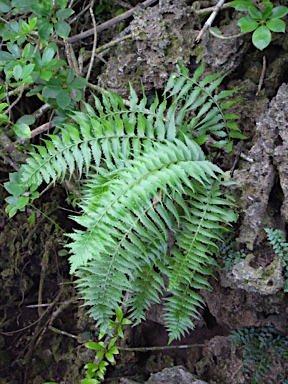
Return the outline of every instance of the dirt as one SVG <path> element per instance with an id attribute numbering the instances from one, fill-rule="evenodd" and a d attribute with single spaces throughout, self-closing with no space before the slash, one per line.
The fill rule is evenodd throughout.
<path id="1" fill-rule="evenodd" d="M 95 67 L 94 82 L 107 86 L 127 98 L 128 81 L 140 95 L 142 84 L 148 94 L 153 95 L 155 91 L 161 92 L 170 73 L 175 71 L 178 58 L 188 66 L 192 74 L 202 57 L 207 61 L 206 73 L 223 70 L 230 71 L 225 81 L 225 89 L 239 88 L 240 101 L 233 109 L 240 117 L 239 126 L 248 139 L 243 142 L 242 151 L 253 163 L 241 158 L 236 167 L 234 179 L 239 183 L 230 189 L 236 197 L 240 216 L 235 232 L 240 247 L 250 252 L 258 252 L 255 266 L 264 268 L 273 262 L 275 256 L 265 241 L 263 225 L 288 230 L 288 135 L 287 87 L 285 83 L 288 66 L 288 49 L 286 35 L 276 34 L 268 48 L 261 52 L 253 46 L 249 34 L 230 41 L 221 41 L 207 34 L 199 45 L 194 41 L 207 16 L 195 14 L 189 1 L 180 0 L 174 1 L 164 0 L 146 10 L 139 8 L 133 20 L 125 23 L 133 37 L 120 43 L 103 55 L 106 63 L 98 62 Z M 21 212 L 12 219 L 8 219 L 3 202 L 0 212 L 0 290 L 0 384 L 41 384 L 48 380 L 64 384 L 79 383 L 84 376 L 83 366 L 94 359 L 93 353 L 84 347 L 84 342 L 97 338 L 93 322 L 87 315 L 74 287 L 64 246 L 66 242 L 65 234 L 71 231 L 73 223 L 69 218 L 69 214 L 76 214 L 66 200 L 69 194 L 61 185 L 47 190 L 36 204 L 34 221 L 30 211 Z M 216 280 L 211 280 L 212 290 L 201 292 L 207 305 L 189 335 L 173 345 L 192 345 L 186 349 L 177 348 L 143 353 L 130 351 L 120 353 L 115 367 L 110 367 L 104 383 L 118 383 L 122 376 L 141 382 L 147 380 L 150 374 L 163 368 L 181 364 L 211 384 L 250 384 L 249 376 L 242 371 L 241 353 L 232 349 L 227 337 L 234 328 L 273 325 L 280 335 L 288 335 L 287 295 L 282 290 L 264 296 L 259 293 L 225 285 L 226 275 L 222 270 Z M 168 338 L 161 319 L 161 308 L 155 307 L 147 315 L 148 320 L 141 325 L 126 331 L 125 346 L 134 347 L 145 346 L 150 347 L 167 345 Z M 227 35 L 237 32 L 237 14 L 227 10 L 220 13 L 215 23 Z M 287 368 L 283 360 L 261 383 L 275 383 Z M 108 41 L 119 33 L 117 27 L 101 35 L 100 41 Z M 1 183 L 7 182 L 10 167 L 2 164 L 0 172 Z M 235 159 L 223 157 L 223 169 L 230 169 Z M 266 68 L 262 89 L 257 89 L 266 57 Z M 0 202 L 7 196 L 5 191 L 0 185 Z M 216 1 L 207 1 L 205 6 L 213 5 Z M 259 255 L 259 249 L 263 249 L 263 256 Z"/>

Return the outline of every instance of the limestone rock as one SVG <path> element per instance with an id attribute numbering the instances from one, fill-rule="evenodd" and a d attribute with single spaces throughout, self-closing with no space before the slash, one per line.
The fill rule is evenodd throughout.
<path id="1" fill-rule="evenodd" d="M 232 267 L 226 274 L 221 274 L 221 286 L 228 287 L 235 289 L 243 289 L 248 292 L 255 292 L 264 295 L 272 295 L 274 294 L 284 287 L 285 283 L 282 274 L 282 267 L 281 260 L 276 256 L 272 263 L 265 267 L 260 266 L 254 269 L 250 264 L 254 257 L 253 254 L 248 254 L 246 258 Z"/>
<path id="2" fill-rule="evenodd" d="M 162 371 L 151 375 L 150 379 L 145 384 L 208 384 L 208 383 L 198 379 L 195 375 L 192 374 L 182 366 L 174 366 L 176 367 L 162 369 Z M 132 380 L 121 378 L 121 384 L 139 384 Z"/>
<path id="3" fill-rule="evenodd" d="M 277 95 L 270 102 L 268 110 L 259 117 L 256 126 L 256 130 L 255 143 L 249 152 L 249 157 L 253 159 L 253 163 L 247 165 L 242 169 L 235 171 L 235 179 L 238 183 L 238 190 L 242 193 L 240 206 L 243 210 L 244 214 L 238 239 L 239 243 L 244 243 L 249 250 L 253 250 L 255 245 L 260 243 L 266 236 L 263 230 L 264 227 L 285 228 L 285 224 L 288 220 L 288 166 L 287 162 L 288 146 L 288 110 L 287 99 L 288 85 L 282 84 L 278 91 Z"/>
<path id="4" fill-rule="evenodd" d="M 201 26 L 198 16 L 191 12 L 191 8 L 188 7 L 185 0 L 163 0 L 157 5 L 143 10 L 140 6 L 134 15 L 134 19 L 131 23 L 131 29 L 132 39 L 126 40 L 120 43 L 117 47 L 114 55 L 111 55 L 108 61 L 106 70 L 98 77 L 99 83 L 108 87 L 122 96 L 127 97 L 127 85 L 129 81 L 137 93 L 142 95 L 142 83 L 148 96 L 150 89 L 154 96 L 154 89 L 163 89 L 171 73 L 175 71 L 178 60 L 188 65 L 191 56 L 197 56 L 192 52 L 195 47 L 195 39 Z"/>

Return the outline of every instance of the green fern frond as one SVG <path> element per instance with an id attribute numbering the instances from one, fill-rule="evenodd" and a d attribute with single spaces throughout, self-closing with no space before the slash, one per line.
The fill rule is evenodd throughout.
<path id="1" fill-rule="evenodd" d="M 214 93 L 226 76 L 222 73 L 218 73 L 207 76 L 200 80 L 198 79 L 203 75 L 204 69 L 204 63 L 201 64 L 194 74 L 192 78 L 189 77 L 188 69 L 179 63 L 179 72 L 172 74 L 170 79 L 166 85 L 164 93 L 169 94 L 172 99 L 172 105 L 181 106 L 176 122 L 180 125 L 186 126 L 186 132 L 191 132 L 198 143 L 202 144 L 210 138 L 210 135 L 215 138 L 214 147 L 220 148 L 225 146 L 231 152 L 233 143 L 231 139 L 236 138 L 241 139 L 245 139 L 236 123 L 238 116 L 234 114 L 224 111 L 229 108 L 239 100 L 221 101 L 224 99 L 233 95 L 237 90 L 235 89 L 222 91 L 217 94 Z M 188 114 L 189 120 L 184 120 Z"/>
<path id="2" fill-rule="evenodd" d="M 164 286 L 159 275 L 156 280 L 154 267 L 167 275 L 169 280 L 168 290 L 174 295 L 168 299 L 166 318 L 168 330 L 171 338 L 179 337 L 192 327 L 192 317 L 197 315 L 197 306 L 201 305 L 203 299 L 193 290 L 210 287 L 204 276 L 211 275 L 212 267 L 216 265 L 211 253 L 217 249 L 213 241 L 219 240 L 221 229 L 219 221 L 228 223 L 233 219 L 222 206 L 228 204 L 225 199 L 220 197 L 218 177 L 222 172 L 218 167 L 206 160 L 200 147 L 186 137 L 184 143 L 175 138 L 174 142 L 157 143 L 149 153 L 145 153 L 136 160 L 131 160 L 128 168 L 115 170 L 103 191 L 102 175 L 94 174 L 89 182 L 82 207 L 84 214 L 81 218 L 74 218 L 78 223 L 86 227 L 85 231 L 78 231 L 69 236 L 74 240 L 69 246 L 71 253 L 71 272 L 77 271 L 81 293 L 98 325 L 104 328 L 109 323 L 107 319 L 113 315 L 116 302 L 120 305 L 126 290 L 132 295 L 130 302 L 133 317 L 138 322 L 144 317 L 144 310 L 157 301 Z M 171 257 L 164 263 L 168 240 L 168 228 L 175 232 L 177 247 L 173 248 Z M 181 215 L 188 212 L 186 207 L 193 209 L 193 215 L 199 219 L 198 224 L 194 224 L 193 218 L 185 218 Z M 150 287 L 143 293 L 143 288 L 150 281 Z M 171 201 L 179 202 L 179 207 L 175 208 Z M 184 223 L 178 227 L 179 221 Z M 186 205 L 183 199 L 186 195 Z"/>
<path id="3" fill-rule="evenodd" d="M 70 113 L 71 122 L 60 128 L 57 134 L 49 135 L 21 168 L 22 184 L 27 187 L 75 176 L 81 179 L 82 194 L 79 206 L 83 216 L 73 218 L 82 229 L 76 229 L 69 235 L 71 242 L 68 246 L 70 253 L 71 273 L 75 272 L 78 278 L 78 288 L 98 326 L 106 331 L 117 307 L 122 305 L 125 295 L 130 294 L 128 305 L 131 317 L 136 323 L 145 318 L 145 310 L 159 301 L 165 290 L 170 296 L 165 299 L 165 318 L 170 340 L 178 338 L 193 326 L 193 318 L 198 316 L 198 308 L 204 304 L 196 290 L 210 288 L 207 278 L 213 274 L 213 268 L 216 264 L 213 255 L 217 249 L 215 243 L 221 240 L 230 223 L 236 220 L 236 215 L 228 208 L 233 206 L 232 199 L 220 190 L 226 184 L 221 180 L 222 170 L 207 159 L 199 145 L 212 136 L 216 146 L 224 146 L 229 151 L 232 146 L 231 137 L 241 137 L 236 122 L 237 116 L 227 110 L 236 100 L 224 100 L 233 94 L 235 90 L 214 92 L 223 80 L 224 74 L 214 74 L 203 78 L 204 66 L 199 66 L 191 80 L 187 69 L 180 65 L 178 73 L 172 74 L 160 100 L 156 94 L 153 104 L 148 107 L 146 96 L 138 97 L 130 85 L 129 104 L 113 92 L 102 94 L 101 98 L 95 97 L 95 110 L 86 103 L 86 113 L 75 111 Z"/>
<path id="4" fill-rule="evenodd" d="M 148 154 L 144 154 L 136 160 L 131 160 L 128 168 L 116 170 L 103 191 L 103 177 L 97 173 L 91 176 L 91 180 L 87 182 L 85 195 L 81 207 L 85 215 L 74 219 L 80 224 L 86 227 L 88 231 L 75 233 L 71 235 L 74 241 L 70 246 L 73 256 L 71 256 L 72 272 L 89 260 L 95 258 L 100 258 L 101 251 L 105 249 L 107 243 L 119 243 L 128 249 L 135 241 L 135 230 L 139 228 L 139 236 L 149 239 L 151 234 L 156 235 L 163 232 L 165 221 L 158 215 L 153 206 L 153 200 L 158 198 L 158 191 L 161 190 L 166 198 L 173 198 L 174 194 L 185 194 L 184 186 L 193 190 L 195 182 L 205 183 L 208 177 L 217 177 L 215 173 L 222 173 L 219 168 L 206 160 L 201 148 L 187 138 L 186 145 L 175 138 L 174 144 L 170 142 L 162 143 L 155 143 L 154 148 L 150 150 Z M 169 212 L 173 215 L 177 215 L 177 211 L 173 209 Z M 137 254 L 141 249 L 139 243 L 135 250 Z M 152 219 L 146 214 L 148 209 Z M 165 209 L 171 209 L 171 203 Z M 115 224 L 121 226 L 116 229 Z"/>

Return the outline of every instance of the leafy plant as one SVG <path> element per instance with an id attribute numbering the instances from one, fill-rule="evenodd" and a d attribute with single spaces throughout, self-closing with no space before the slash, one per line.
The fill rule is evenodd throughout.
<path id="1" fill-rule="evenodd" d="M 131 324 L 131 321 L 123 317 L 123 313 L 120 307 L 115 310 L 116 320 L 110 322 L 110 327 L 113 338 L 109 338 L 106 342 L 102 341 L 105 335 L 104 333 L 100 333 L 99 337 L 97 342 L 90 341 L 84 344 L 86 347 L 95 351 L 96 351 L 95 360 L 96 362 L 86 364 L 84 368 L 86 369 L 86 378 L 80 382 L 83 384 L 98 384 L 101 382 L 98 380 L 103 380 L 109 363 L 112 365 L 116 365 L 115 355 L 119 354 L 119 351 L 115 344 L 119 338 L 124 338 L 123 327 L 125 325 Z"/>
<path id="2" fill-rule="evenodd" d="M 281 230 L 277 229 L 266 228 L 264 229 L 267 234 L 268 239 L 273 248 L 274 252 L 278 255 L 281 261 L 282 265 L 284 269 L 284 275 L 286 279 L 286 281 L 284 289 L 285 292 L 288 292 L 288 244 L 286 241 L 284 234 Z"/>
<path id="3" fill-rule="evenodd" d="M 288 337 L 277 335 L 273 326 L 268 327 L 256 328 L 255 327 L 247 328 L 241 328 L 232 331 L 229 337 L 231 343 L 234 348 L 242 348 L 243 364 L 243 370 L 251 375 L 251 384 L 258 384 L 271 368 L 271 363 L 278 359 L 282 359 L 287 360 L 288 356 Z"/>
<path id="4" fill-rule="evenodd" d="M 227 234 L 229 235 L 225 236 L 224 241 L 218 245 L 219 250 L 219 254 L 224 260 L 224 264 L 226 272 L 227 271 L 232 268 L 232 266 L 240 262 L 246 258 L 246 254 L 244 250 L 245 249 L 238 250 L 237 246 L 237 242 L 233 239 L 233 235 L 231 234 Z"/>
<path id="5" fill-rule="evenodd" d="M 217 251 L 217 243 L 237 216 L 230 208 L 234 200 L 221 189 L 231 183 L 222 179 L 223 171 L 206 158 L 198 143 L 204 144 L 212 136 L 216 146 L 231 151 L 233 137 L 242 136 L 235 122 L 237 116 L 226 111 L 236 100 L 226 101 L 236 90 L 214 92 L 225 77 L 221 74 L 210 75 L 200 80 L 204 69 L 202 64 L 190 80 L 187 68 L 180 65 L 179 72 L 171 75 L 161 101 L 157 97 L 148 109 L 145 93 L 140 101 L 131 86 L 128 107 L 121 97 L 111 92 L 102 94 L 102 101 L 95 96 L 95 110 L 86 103 L 86 113 L 76 111 L 68 113 L 71 121 L 60 128 L 60 134 L 50 135 L 44 146 L 38 146 L 21 170 L 21 185 L 28 187 L 72 177 L 76 171 L 83 184 L 80 206 L 82 216 L 72 218 L 84 229 L 77 229 L 71 234 L 70 253 L 71 273 L 76 272 L 78 288 L 89 307 L 89 312 L 103 332 L 109 332 L 109 326 L 115 308 L 121 306 L 127 291 L 131 297 L 127 304 L 132 322 L 137 324 L 145 318 L 145 310 L 155 303 L 159 302 L 164 290 L 169 293 L 164 302 L 165 312 L 164 316 L 171 341 L 178 338 L 194 325 L 192 319 L 198 316 L 197 307 L 205 304 L 196 290 L 210 288 L 207 277 L 213 275 L 213 268 L 217 265 L 213 256 Z M 14 213 L 8 205 L 7 212 Z"/>
<path id="6" fill-rule="evenodd" d="M 54 32 L 61 38 L 67 38 L 70 32 L 71 28 L 69 24 L 64 20 L 71 16 L 74 12 L 74 10 L 67 8 L 68 0 L 57 0 L 54 2 L 50 0 L 31 0 L 27 2 L 16 0 L 11 1 L 7 0 L 0 2 L 0 11 L 4 13 L 11 13 L 15 15 L 19 14 L 22 15 L 31 12 L 31 16 L 29 16 L 28 22 L 20 19 L 19 21 L 15 20 L 9 23 L 1 23 L 0 34 L 5 41 L 9 40 L 14 43 L 16 40 L 18 45 L 22 44 L 27 38 L 27 34 L 31 34 L 31 38 L 33 38 L 33 31 L 37 24 L 38 34 L 42 43 L 46 44 Z"/>
<path id="7" fill-rule="evenodd" d="M 5 87 L 0 88 L 0 124 L 5 124 L 5 128 L 12 126 L 14 130 L 16 138 L 30 138 L 31 133 L 30 126 L 36 122 L 33 115 L 24 115 L 16 122 L 11 119 L 13 103 L 5 103 L 12 96 L 17 96 L 18 103 L 23 93 L 28 97 L 36 95 L 41 101 L 53 108 L 58 115 L 53 120 L 64 120 L 66 116 L 66 110 L 73 108 L 82 98 L 82 92 L 87 83 L 86 79 L 75 76 L 74 71 L 68 66 L 66 61 L 59 58 L 60 51 L 56 43 L 51 41 L 57 35 L 63 38 L 67 38 L 71 27 L 64 19 L 68 18 L 75 12 L 68 7 L 67 0 L 58 0 L 54 2 L 50 0 L 35 1 L 31 0 L 24 4 L 18 0 L 0 1 L 0 11 L 9 16 L 5 22 L 3 17 L 0 21 L 0 35 L 4 44 L 0 54 L 0 69 L 4 75 Z"/>
<path id="8" fill-rule="evenodd" d="M 239 11 L 244 11 L 249 13 L 249 15 L 239 18 L 238 24 L 242 32 L 253 32 L 252 41 L 255 47 L 262 50 L 270 44 L 272 37 L 271 32 L 285 32 L 286 23 L 282 19 L 288 12 L 288 7 L 281 5 L 274 7 L 272 2 L 264 0 L 265 1 L 256 1 L 256 6 L 254 0 L 235 0 L 230 3 L 230 5 Z"/>

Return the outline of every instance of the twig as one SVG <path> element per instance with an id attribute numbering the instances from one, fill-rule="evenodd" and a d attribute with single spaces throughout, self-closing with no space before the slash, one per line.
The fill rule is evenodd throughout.
<path id="1" fill-rule="evenodd" d="M 225 0 L 219 0 L 212 13 L 205 23 L 203 27 L 200 31 L 196 38 L 196 42 L 199 42 L 201 39 L 205 31 L 209 28 L 210 28 L 218 12 L 221 8 L 223 5 Z"/>
<path id="2" fill-rule="evenodd" d="M 10 121 L 11 115 L 10 117 L 10 113 L 12 109 L 20 100 L 21 99 L 25 88 L 24 85 L 20 87 L 20 92 L 16 100 L 15 100 L 11 105 L 9 100 L 9 103 L 7 102 L 9 105 L 8 109 L 3 112 L 4 115 L 8 113 L 9 119 Z M 7 97 L 8 99 L 8 94 Z"/>
<path id="3" fill-rule="evenodd" d="M 122 6 L 123 8 L 132 9 L 133 7 L 132 5 L 122 0 L 114 0 L 114 2 Z"/>
<path id="4" fill-rule="evenodd" d="M 262 69 L 259 81 L 258 88 L 256 95 L 257 96 L 258 96 L 261 90 L 263 83 L 266 70 L 266 56 L 263 56 L 263 62 Z"/>
<path id="5" fill-rule="evenodd" d="M 96 53 L 98 54 L 107 49 L 108 48 L 112 47 L 117 44 L 127 39 L 128 39 L 132 38 L 132 34 L 128 34 L 130 35 L 123 36 L 117 39 L 113 40 L 108 43 L 101 46 L 96 49 Z"/>
<path id="6" fill-rule="evenodd" d="M 74 22 L 75 21 L 91 7 L 91 6 L 90 2 L 86 7 L 82 9 L 83 10 L 79 12 L 74 18 L 67 22 L 70 24 Z"/>
<path id="7" fill-rule="evenodd" d="M 93 12 L 93 10 L 90 6 L 89 10 L 92 20 L 93 26 L 94 36 L 92 52 L 91 58 L 86 76 L 87 83 L 90 77 L 93 66 L 94 60 L 96 54 L 97 40 L 97 28 L 95 18 Z"/>
<path id="8" fill-rule="evenodd" d="M 141 352 L 154 351 L 172 349 L 187 349 L 199 347 L 205 347 L 205 344 L 194 344 L 190 345 L 181 345 L 165 346 L 145 347 L 121 347 L 117 346 L 117 347 L 119 350 L 135 352 Z"/>
<path id="9" fill-rule="evenodd" d="M 32 114 L 35 118 L 36 119 L 37 119 L 43 115 L 47 110 L 51 108 L 51 106 L 47 103 L 46 103 L 42 105 L 39 109 L 32 113 Z"/>
<path id="10" fill-rule="evenodd" d="M 225 40 L 229 40 L 240 37 L 246 34 L 248 33 L 246 32 L 242 32 L 238 34 L 230 36 L 225 36 L 218 34 L 210 28 L 209 29 L 209 33 L 215 37 Z"/>
<path id="11" fill-rule="evenodd" d="M 200 14 L 212 12 L 214 11 L 216 6 L 200 9 L 196 9 L 193 3 L 192 8 L 192 10 L 197 14 L 199 15 Z M 230 6 L 231 2 L 225 4 L 223 4 L 222 9 L 230 8 Z"/>
<path id="12" fill-rule="evenodd" d="M 97 26 L 97 32 L 98 34 L 103 31 L 116 24 L 128 18 L 133 15 L 134 11 L 140 6 L 142 8 L 146 8 L 156 2 L 158 0 L 147 0 L 142 3 L 138 4 L 137 6 L 114 18 Z M 94 28 L 93 28 L 78 34 L 67 39 L 68 43 L 74 43 L 85 38 L 90 36 L 94 34 Z"/>
<path id="13" fill-rule="evenodd" d="M 48 122 L 38 127 L 31 131 L 31 134 L 29 138 L 20 138 L 15 141 L 15 142 L 8 146 L 4 147 L 3 151 L 6 152 L 12 152 L 16 146 L 16 145 L 21 144 L 42 133 L 48 130 L 53 127 L 55 127 L 55 124 Z"/>
<path id="14" fill-rule="evenodd" d="M 69 66 L 73 69 L 74 72 L 77 77 L 81 76 L 77 60 L 72 46 L 68 41 L 68 39 L 64 41 L 65 47 L 65 51 Z"/>

